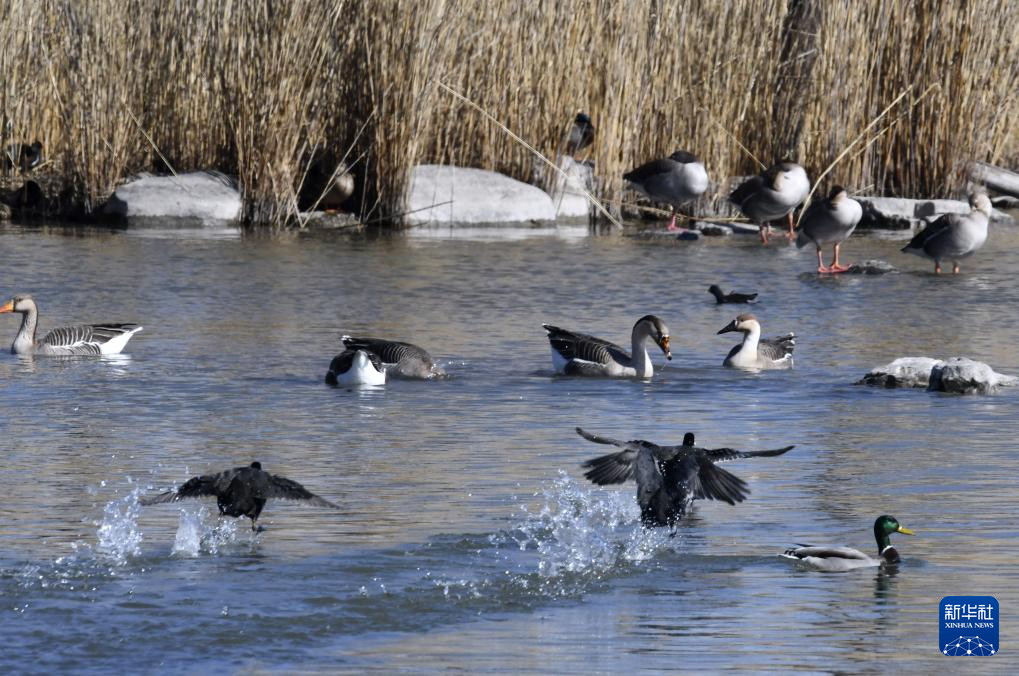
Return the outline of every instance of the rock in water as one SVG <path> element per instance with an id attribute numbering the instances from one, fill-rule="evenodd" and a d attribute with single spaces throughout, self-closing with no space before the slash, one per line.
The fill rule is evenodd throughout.
<path id="1" fill-rule="evenodd" d="M 987 394 L 995 392 L 1002 386 L 1016 385 L 1019 379 L 997 373 L 987 364 L 962 357 L 954 357 L 933 367 L 928 388 L 933 391 L 940 391 L 961 394 Z"/>
<path id="2" fill-rule="evenodd" d="M 892 388 L 900 387 L 907 388 L 926 388 L 929 384 L 931 372 L 934 367 L 943 363 L 939 360 L 926 357 L 905 357 L 899 358 L 888 364 L 872 369 L 857 383 Z"/>
<path id="3" fill-rule="evenodd" d="M 406 203 L 406 225 L 492 224 L 554 221 L 556 214 L 552 198 L 541 189 L 495 172 L 478 169 L 436 165 L 419 165 L 412 171 Z"/>

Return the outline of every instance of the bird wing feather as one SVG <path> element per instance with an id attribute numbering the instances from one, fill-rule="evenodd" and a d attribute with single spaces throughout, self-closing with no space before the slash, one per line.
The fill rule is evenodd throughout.
<path id="1" fill-rule="evenodd" d="M 431 367 L 433 361 L 429 353 L 420 347 L 409 343 L 372 338 L 359 338 L 344 335 L 341 339 L 345 347 L 349 349 L 362 349 L 375 354 L 379 356 L 384 364 L 395 364 L 407 359 L 421 360 Z"/>
<path id="2" fill-rule="evenodd" d="M 236 472 L 235 470 L 227 470 L 213 475 L 204 475 L 191 478 L 174 491 L 168 491 L 154 496 L 141 498 L 139 502 L 144 506 L 177 501 L 190 498 L 198 498 L 208 496 L 216 496 L 229 485 Z"/>
<path id="3" fill-rule="evenodd" d="M 548 338 L 552 347 L 567 360 L 577 359 L 598 364 L 608 364 L 614 361 L 623 364 L 630 364 L 631 356 L 619 346 L 609 341 L 585 334 L 570 331 L 546 324 L 544 327 L 548 333 Z"/>
<path id="4" fill-rule="evenodd" d="M 724 501 L 731 505 L 745 500 L 750 492 L 748 486 L 743 480 L 729 472 L 717 466 L 707 457 L 702 454 L 698 454 L 698 470 L 699 486 L 692 492 L 697 499 L 708 499 Z"/>
<path id="5" fill-rule="evenodd" d="M 102 324 L 98 325 L 83 325 L 67 327 L 61 327 L 53 329 L 40 340 L 39 344 L 61 349 L 72 351 L 79 354 L 101 354 L 101 345 L 118 336 L 134 330 L 138 326 L 134 324 Z"/>
<path id="6" fill-rule="evenodd" d="M 297 482 L 278 475 L 270 475 L 264 497 L 279 500 L 304 501 L 316 506 L 340 509 L 339 506 L 309 491 Z"/>
<path id="7" fill-rule="evenodd" d="M 789 445 L 781 448 L 756 451 L 741 451 L 737 449 L 730 448 L 702 449 L 705 456 L 713 462 L 724 462 L 742 458 L 761 457 L 772 457 L 781 455 L 796 447 L 793 445 Z"/>

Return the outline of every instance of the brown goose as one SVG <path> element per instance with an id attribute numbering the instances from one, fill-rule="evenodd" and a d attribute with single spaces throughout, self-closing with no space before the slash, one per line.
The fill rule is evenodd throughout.
<path id="1" fill-rule="evenodd" d="M 144 328 L 133 324 L 105 324 L 72 326 L 53 329 L 40 340 L 36 340 L 38 317 L 38 309 L 33 297 L 19 294 L 0 307 L 0 313 L 19 313 L 23 316 L 21 326 L 11 348 L 13 354 L 33 354 L 55 356 L 88 355 L 111 355 L 120 353 L 132 336 Z"/>
<path id="2" fill-rule="evenodd" d="M 748 179 L 733 191 L 729 197 L 730 201 L 738 206 L 744 214 L 760 227 L 760 236 L 763 243 L 767 244 L 770 228 L 769 223 L 785 218 L 788 222 L 789 238 L 793 238 L 794 228 L 792 212 L 808 195 L 810 188 L 810 182 L 802 166 L 789 162 L 782 162 L 774 165 L 761 174 Z"/>
<path id="3" fill-rule="evenodd" d="M 408 343 L 377 338 L 355 337 L 343 335 L 340 340 L 348 350 L 364 350 L 378 356 L 388 375 L 416 379 L 428 379 L 445 375 L 444 371 L 436 366 L 430 354 L 421 347 Z"/>
<path id="4" fill-rule="evenodd" d="M 341 507 L 312 493 L 295 481 L 263 471 L 260 463 L 256 461 L 247 466 L 230 469 L 215 474 L 192 477 L 175 491 L 167 491 L 158 495 L 139 499 L 142 505 L 151 505 L 209 496 L 215 496 L 220 514 L 232 517 L 247 516 L 251 521 L 252 530 L 257 530 L 256 522 L 268 499 L 304 501 L 311 505 L 336 509 Z"/>

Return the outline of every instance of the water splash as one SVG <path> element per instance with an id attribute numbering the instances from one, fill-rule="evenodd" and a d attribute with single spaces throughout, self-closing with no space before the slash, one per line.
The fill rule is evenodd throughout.
<path id="1" fill-rule="evenodd" d="M 103 519 L 97 523 L 97 543 L 94 550 L 96 554 L 118 565 L 124 565 L 130 558 L 141 554 L 142 533 L 137 524 L 137 520 L 140 513 L 139 495 L 143 492 L 144 487 L 137 487 L 128 494 L 105 505 Z"/>
<path id="2" fill-rule="evenodd" d="M 223 547 L 236 541 L 237 529 L 235 521 L 218 520 L 214 525 L 207 524 L 210 511 L 205 505 L 187 505 L 181 509 L 179 522 L 172 551 L 172 555 L 186 557 L 197 557 L 204 553 L 217 555 Z"/>

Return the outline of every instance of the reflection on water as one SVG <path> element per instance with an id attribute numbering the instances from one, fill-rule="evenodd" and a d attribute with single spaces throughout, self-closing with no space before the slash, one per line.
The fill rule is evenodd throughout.
<path id="1" fill-rule="evenodd" d="M 1006 517 L 1019 507 L 1014 481 L 1017 389 L 979 398 L 854 386 L 865 370 L 904 355 L 971 356 L 1005 373 L 1019 373 L 1015 347 L 1019 235 L 999 228 L 961 276 L 935 276 L 891 240 L 856 238 L 846 248 L 846 260 L 885 259 L 903 270 L 899 275 L 811 277 L 812 254 L 781 244 L 763 249 L 751 238 L 679 243 L 562 235 L 507 241 L 319 235 L 153 238 L 143 233 L 0 229 L 0 288 L 36 295 L 43 329 L 77 322 L 130 321 L 146 326 L 119 359 L 0 358 L 3 471 L 0 475 L 0 623 L 5 639 L 4 662 L 16 670 L 226 669 L 423 670 L 446 668 L 580 671 L 769 669 L 918 671 L 941 665 L 936 636 L 938 600 L 947 594 L 992 594 L 1007 608 L 1019 601 L 1016 529 Z M 675 443 L 689 430 L 705 445 L 757 448 L 796 444 L 793 452 L 769 462 L 737 461 L 731 468 L 753 492 L 741 506 L 699 502 L 674 536 L 640 529 L 633 487 L 595 487 L 584 482 L 579 463 L 597 453 L 572 432 L 577 424 L 610 436 Z M 344 507 L 341 513 L 281 502 L 266 506 L 263 534 L 217 516 L 213 500 L 141 508 L 137 496 L 254 459 Z M 673 362 L 654 355 L 656 375 L 650 383 L 553 378 L 543 321 L 625 342 L 634 319 L 652 311 L 673 328 Z M 375 334 L 420 343 L 452 376 L 435 382 L 395 381 L 378 388 L 329 388 L 321 380 L 343 333 Z M 732 340 L 715 334 L 740 308 L 716 305 L 706 289 L 712 283 L 762 294 L 754 310 L 768 335 L 796 331 L 796 369 L 749 374 L 720 367 Z M 897 544 L 905 560 L 898 570 L 826 575 L 799 569 L 776 555 L 793 543 L 846 544 L 876 554 L 870 525 L 879 513 L 892 513 L 919 534 Z M 0 341 L 13 341 L 17 319 L 0 315 Z M 1005 649 L 1018 635 L 1005 624 Z"/>

